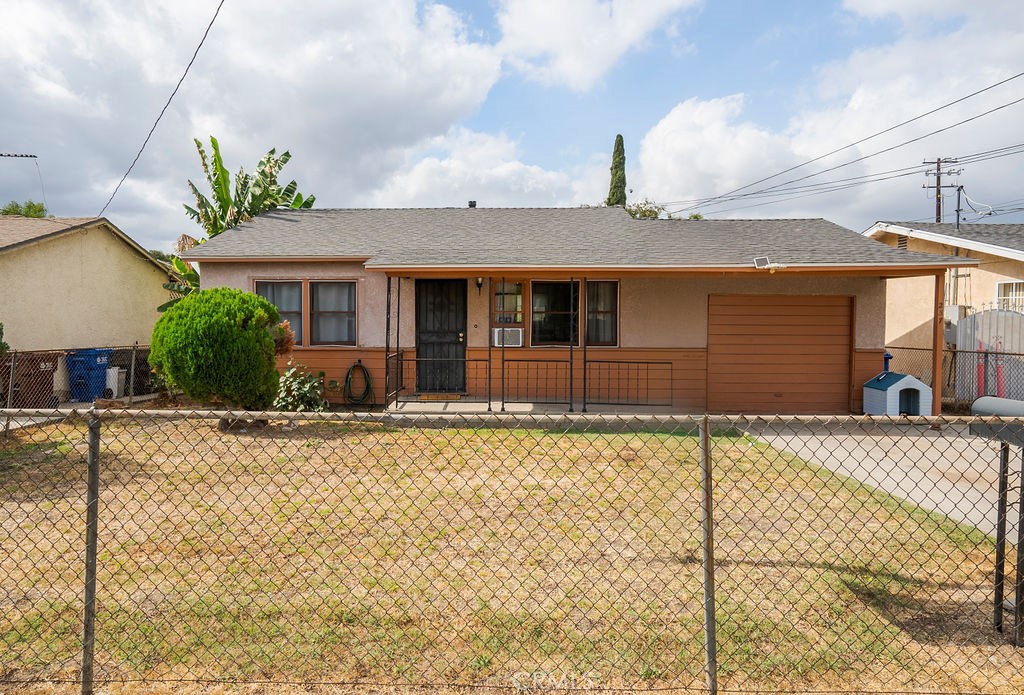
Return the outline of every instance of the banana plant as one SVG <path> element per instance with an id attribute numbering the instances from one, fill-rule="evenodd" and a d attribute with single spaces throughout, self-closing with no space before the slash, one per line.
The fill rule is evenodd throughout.
<path id="1" fill-rule="evenodd" d="M 213 198 L 204 195 L 190 179 L 187 184 L 197 203 L 194 207 L 185 204 L 186 214 L 206 230 L 207 238 L 212 238 L 226 230 L 240 224 L 265 211 L 276 208 L 307 209 L 313 206 L 315 195 L 304 196 L 297 192 L 297 183 L 293 180 L 282 188 L 278 182 L 278 174 L 291 158 L 290 152 L 286 151 L 278 155 L 273 147 L 257 164 L 254 174 L 249 174 L 240 168 L 234 179 L 233 192 L 230 174 L 224 164 L 217 139 L 211 136 L 210 140 L 212 155 L 212 162 L 198 138 L 194 140 L 200 157 L 201 165 Z"/>
<path id="2" fill-rule="evenodd" d="M 179 302 L 184 297 L 200 289 L 200 275 L 190 264 L 175 255 L 171 260 L 172 267 L 179 281 L 171 281 L 163 284 L 163 287 L 177 295 L 157 308 L 157 311 L 162 313 Z"/>

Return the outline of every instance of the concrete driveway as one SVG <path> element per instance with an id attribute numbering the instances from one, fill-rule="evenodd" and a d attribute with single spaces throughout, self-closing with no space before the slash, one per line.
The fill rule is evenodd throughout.
<path id="1" fill-rule="evenodd" d="M 944 425 L 937 430 L 925 425 L 898 424 L 864 425 L 845 423 L 804 425 L 771 421 L 750 423 L 749 434 L 777 449 L 787 451 L 803 459 L 959 521 L 995 536 L 997 517 L 999 443 L 969 434 L 967 424 Z M 1016 543 L 1016 509 L 1014 503 L 1019 497 L 1021 448 L 1010 446 L 1010 509 L 1008 513 L 1008 540 Z"/>

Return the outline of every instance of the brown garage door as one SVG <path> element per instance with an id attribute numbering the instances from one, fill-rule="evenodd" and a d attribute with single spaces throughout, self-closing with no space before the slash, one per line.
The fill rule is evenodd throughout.
<path id="1" fill-rule="evenodd" d="M 713 295 L 708 298 L 708 411 L 713 412 L 773 413 L 797 414 L 849 412 L 849 392 L 851 341 L 851 298 L 831 296 Z"/>

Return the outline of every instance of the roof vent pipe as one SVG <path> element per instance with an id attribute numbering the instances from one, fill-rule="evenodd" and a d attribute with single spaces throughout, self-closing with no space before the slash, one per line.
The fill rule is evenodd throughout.
<path id="1" fill-rule="evenodd" d="M 473 200 L 469 200 L 471 201 L 468 201 L 468 207 L 471 208 L 476 208 L 477 206 L 477 201 Z"/>

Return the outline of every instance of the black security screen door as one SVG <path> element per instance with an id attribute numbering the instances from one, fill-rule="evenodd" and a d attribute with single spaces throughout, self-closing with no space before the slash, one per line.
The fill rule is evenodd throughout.
<path id="1" fill-rule="evenodd" d="M 463 393 L 466 387 L 465 347 L 467 304 L 467 280 L 415 280 L 416 309 L 417 391 L 423 393 Z"/>

